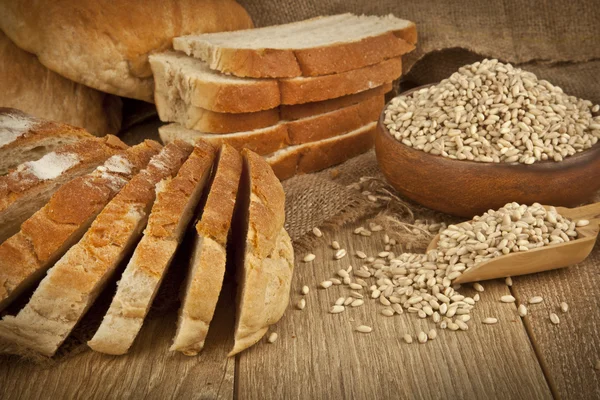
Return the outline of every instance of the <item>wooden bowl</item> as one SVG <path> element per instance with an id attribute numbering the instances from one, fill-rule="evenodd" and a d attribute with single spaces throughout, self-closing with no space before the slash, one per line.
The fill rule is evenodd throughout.
<path id="1" fill-rule="evenodd" d="M 499 163 L 484 163 L 456 160 L 434 155 L 408 147 L 393 137 L 383 123 L 386 106 L 380 117 L 375 138 L 375 148 L 379 166 L 388 182 L 402 195 L 429 208 L 457 216 L 468 217 L 481 214 L 490 209 L 497 209 L 510 202 L 525 204 L 539 203 L 549 205 L 572 207 L 590 201 L 600 188 L 600 142 L 589 149 L 566 158 L 561 162 L 547 161 L 537 162 L 532 165 Z M 426 86 L 422 86 L 402 94 L 409 94 Z"/>

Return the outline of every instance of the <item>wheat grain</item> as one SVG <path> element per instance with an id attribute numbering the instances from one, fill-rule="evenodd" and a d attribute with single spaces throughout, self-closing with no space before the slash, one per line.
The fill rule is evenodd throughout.
<path id="1" fill-rule="evenodd" d="M 364 333 L 371 333 L 373 329 L 372 328 L 372 327 L 364 325 L 360 325 L 355 328 L 355 329 L 357 332 Z"/>
<path id="2" fill-rule="evenodd" d="M 278 334 L 276 332 L 272 332 L 269 336 L 268 338 L 268 342 L 270 343 L 274 343 L 277 339 L 278 338 Z"/>

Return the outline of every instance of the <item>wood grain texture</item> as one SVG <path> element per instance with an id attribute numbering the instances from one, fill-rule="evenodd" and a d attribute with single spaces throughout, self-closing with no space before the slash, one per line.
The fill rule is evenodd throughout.
<path id="1" fill-rule="evenodd" d="M 584 263 L 568 268 L 537 274 L 515 278 L 512 291 L 518 302 L 524 302 L 533 296 L 541 296 L 545 299 L 542 303 L 528 306 L 529 313 L 525 320 L 525 325 L 551 387 L 555 398 L 570 399 L 600 399 L 600 371 L 594 369 L 594 365 L 600 358 L 600 243 L 597 243 L 589 259 Z M 552 311 L 560 317 L 560 324 L 555 326 L 550 322 L 549 315 Z M 563 313 L 560 309 L 560 302 L 566 302 L 569 306 L 569 312 Z"/>
<path id="2" fill-rule="evenodd" d="M 381 236 L 366 238 L 352 234 L 353 226 L 326 235 L 312 251 L 318 257 L 311 263 L 301 262 L 306 252 L 298 251 L 290 305 L 283 319 L 270 330 L 278 333 L 279 339 L 270 345 L 265 340 L 238 356 L 236 394 L 239 399 L 294 399 L 298 398 L 325 399 L 354 398 L 358 399 L 393 398 L 551 398 L 550 391 L 514 305 L 499 303 L 499 297 L 510 292 L 503 283 L 496 281 L 485 284 L 486 290 L 476 308 L 468 332 L 438 331 L 438 339 L 424 344 L 406 344 L 402 339 L 402 334 L 409 333 L 415 337 L 420 330 L 432 329 L 433 323 L 406 313 L 389 318 L 380 315 L 381 304 L 369 299 L 363 307 L 351 308 L 341 314 L 331 315 L 327 311 L 337 298 L 350 294 L 346 287 L 334 286 L 326 290 L 317 288 L 318 283 L 332 276 L 338 269 L 349 265 L 360 266 L 358 259 L 351 256 L 338 261 L 333 260 L 333 251 L 328 244 L 335 239 L 352 254 L 358 249 L 373 254 L 380 250 Z M 300 289 L 304 284 L 310 287 L 305 311 L 296 310 L 293 305 L 301 298 Z M 374 331 L 369 334 L 355 333 L 354 328 L 361 324 L 372 326 Z M 500 324 L 492 326 L 483 325 L 480 320 L 490 316 L 498 317 Z M 473 294 L 474 290 L 465 288 L 463 292 Z"/>

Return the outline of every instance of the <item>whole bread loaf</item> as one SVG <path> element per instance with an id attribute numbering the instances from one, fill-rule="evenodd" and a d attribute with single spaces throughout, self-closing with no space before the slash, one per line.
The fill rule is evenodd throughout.
<path id="1" fill-rule="evenodd" d="M 151 102 L 153 89 L 152 73 L 148 64 L 148 55 L 171 48 L 171 38 L 183 35 L 252 28 L 252 22 L 245 10 L 233 0 L 146 0 L 142 3 L 133 1 L 89 0 L 19 0 L 21 1 L 0 1 L 0 28 L 19 47 L 36 55 L 45 67 L 69 79 L 101 91 Z"/>
<path id="2" fill-rule="evenodd" d="M 147 140 L 126 150 L 122 153 L 111 157 L 102 165 L 96 168 L 92 173 L 73 179 L 59 188 L 45 205 L 22 224 L 20 231 L 0 244 L 0 311 L 24 291 L 38 281 L 48 268 L 82 237 L 94 219 L 131 178 L 147 165 L 151 157 L 157 153 L 161 147 L 157 142 Z"/>
<path id="3" fill-rule="evenodd" d="M 15 108 L 38 117 L 61 122 L 84 128 L 91 133 L 98 136 L 118 133 L 121 125 L 121 115 L 122 103 L 119 97 L 101 92 L 68 79 L 50 70 L 40 63 L 36 56 L 19 48 L 0 30 L 0 98 L 0 107 Z"/>
<path id="4" fill-rule="evenodd" d="M 125 186 L 108 204 L 96 218 L 79 242 L 69 249 L 48 272 L 34 292 L 29 301 L 16 316 L 5 316 L 0 323 L 0 340 L 34 350 L 46 356 L 52 356 L 96 299 L 111 277 L 118 265 L 140 238 L 156 195 L 155 189 L 158 182 L 165 178 L 174 176 L 184 161 L 192 151 L 192 146 L 182 142 L 165 146 L 160 153 L 153 157 L 146 168 L 136 175 Z"/>

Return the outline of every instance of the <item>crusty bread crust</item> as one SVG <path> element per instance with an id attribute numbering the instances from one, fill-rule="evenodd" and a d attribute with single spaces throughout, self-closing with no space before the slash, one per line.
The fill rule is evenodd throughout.
<path id="1" fill-rule="evenodd" d="M 187 129 L 208 133 L 233 133 L 265 128 L 272 126 L 281 121 L 290 121 L 309 117 L 319 114 L 323 114 L 356 104 L 376 96 L 381 96 L 393 89 L 390 82 L 376 88 L 328 100 L 295 105 L 281 105 L 277 108 L 261 111 L 246 113 L 222 113 L 213 111 L 187 104 L 179 96 L 174 96 L 168 104 L 164 104 L 164 99 L 161 95 L 159 101 L 157 98 L 157 108 L 162 121 L 178 123 Z M 255 152 L 261 152 L 251 148 Z"/>
<path id="2" fill-rule="evenodd" d="M 284 49 L 263 47 L 254 49 L 238 48 L 234 46 L 217 46 L 207 41 L 203 42 L 184 37 L 178 37 L 173 40 L 174 48 L 192 56 L 202 59 L 213 69 L 240 77 L 267 78 L 286 78 L 302 76 L 316 76 L 340 73 L 379 63 L 387 59 L 397 57 L 414 50 L 417 38 L 416 24 L 410 23 L 405 28 L 394 31 L 389 31 L 376 36 L 366 37 L 361 40 L 349 43 L 341 43 L 302 49 Z M 302 20 L 293 24 L 303 24 Z"/>
<path id="3" fill-rule="evenodd" d="M 307 143 L 302 145 L 291 147 L 273 155 L 266 157 L 267 162 L 270 164 L 277 177 L 282 180 L 288 179 L 295 175 L 315 172 L 341 163 L 349 159 L 365 152 L 373 147 L 373 135 L 375 134 L 376 122 L 373 122 L 360 129 L 347 134 L 316 142 Z"/>
<path id="4" fill-rule="evenodd" d="M 56 191 L 47 204 L 23 223 L 19 232 L 0 244 L 0 311 L 32 284 L 36 282 L 47 269 L 68 250 L 69 245 L 79 240 L 94 219 L 106 205 L 131 178 L 147 165 L 151 157 L 157 153 L 161 147 L 157 142 L 147 140 L 108 160 L 105 164 L 89 174 L 72 180 Z"/>
<path id="5" fill-rule="evenodd" d="M 281 104 L 300 104 L 325 100 L 363 91 L 373 88 L 398 79 L 402 74 L 402 66 L 401 57 L 389 59 L 377 64 L 336 74 L 311 77 L 306 77 L 283 79 L 279 80 L 279 85 L 281 100 Z"/>
<path id="6" fill-rule="evenodd" d="M 266 332 L 269 326 L 277 322 L 282 316 L 289 301 L 289 294 L 293 269 L 293 250 L 290 239 L 283 227 L 285 220 L 285 195 L 281 184 L 268 164 L 257 154 L 246 149 L 242 151 L 245 171 L 242 178 L 247 180 L 247 193 L 239 193 L 246 198 L 247 210 L 238 209 L 237 222 L 246 226 L 238 226 L 234 228 L 246 233 L 241 239 L 245 243 L 237 243 L 236 247 L 243 250 L 243 256 L 237 260 L 238 302 L 238 311 L 236 316 L 235 343 L 230 355 L 234 355 L 256 343 Z"/>
<path id="7" fill-rule="evenodd" d="M 124 272 L 113 300 L 100 326 L 88 344 L 93 350 L 108 354 L 118 355 L 126 353 L 133 343 L 141 327 L 178 246 L 193 215 L 211 171 L 216 151 L 210 144 L 199 141 L 191 154 L 181 167 L 175 178 L 164 180 L 158 186 L 157 197 L 152 208 L 144 235 L 137 247 Z"/>
<path id="8" fill-rule="evenodd" d="M 242 157 L 232 146 L 222 145 L 213 180 L 200 221 L 196 225 L 197 236 L 194 243 L 193 252 L 185 288 L 182 294 L 182 304 L 180 309 L 177 330 L 170 351 L 179 351 L 187 355 L 195 355 L 202 350 L 204 343 L 217 303 L 221 289 L 226 265 L 226 246 L 237 194 L 242 168 Z"/>
<path id="9" fill-rule="evenodd" d="M 250 17 L 242 7 L 232 0 L 144 0 L 143 10 L 138 2 L 116 2 L 107 0 L 85 1 L 59 0 L 44 1 L 23 0 L 0 2 L 0 28 L 21 48 L 36 55 L 44 66 L 67 78 L 104 92 L 151 102 L 153 98 L 153 84 L 152 75 L 148 62 L 149 53 L 170 49 L 172 37 L 195 33 L 224 31 L 249 28 L 253 26 Z"/>
<path id="10" fill-rule="evenodd" d="M 350 132 L 376 120 L 384 106 L 384 96 L 370 98 L 360 103 L 356 104 L 327 113 L 294 121 L 282 122 L 271 127 L 260 129 L 254 131 L 230 134 L 206 134 L 186 129 L 177 124 L 169 124 L 158 129 L 162 142 L 168 143 L 174 140 L 183 140 L 193 143 L 197 140 L 204 140 L 218 146 L 225 143 L 239 150 L 246 148 L 261 155 L 268 155 L 280 149 L 287 147 L 325 139 Z"/>
<path id="11" fill-rule="evenodd" d="M 48 69 L 40 63 L 36 56 L 18 47 L 0 30 L 0 93 L 0 107 L 12 107 L 45 119 L 59 121 L 84 128 L 95 135 L 115 134 L 120 130 L 122 115 L 122 102 L 119 97 L 98 91 L 68 79 Z"/>
<path id="12" fill-rule="evenodd" d="M 59 122 L 55 122 L 32 116 L 16 109 L 0 107 L 0 175 L 4 175 L 11 169 L 27 161 L 35 160 L 65 144 L 71 143 L 92 136 L 82 128 L 79 128 Z M 19 129 L 12 125 L 16 121 L 23 129 Z"/>
<path id="13" fill-rule="evenodd" d="M 107 283 L 118 264 L 133 245 L 137 242 L 146 223 L 148 214 L 155 197 L 155 187 L 160 180 L 174 175 L 192 150 L 190 145 L 180 142 L 165 146 L 158 155 L 152 158 L 146 169 L 137 174 L 105 207 L 79 242 L 68 250 L 66 254 L 51 268 L 23 309 L 15 316 L 5 316 L 0 323 L 0 339 L 31 349 L 47 356 L 53 355 L 91 305 Z"/>
<path id="14" fill-rule="evenodd" d="M 18 232 L 20 225 L 47 202 L 53 193 L 63 184 L 76 177 L 89 173 L 108 158 L 123 151 L 128 146 L 115 136 L 109 135 L 102 138 L 89 138 L 68 144 L 36 161 L 22 164 L 8 174 L 0 177 L 0 242 Z M 52 159 L 52 155 L 73 160 L 68 168 L 64 168 L 58 176 L 42 177 L 38 175 L 49 173 L 45 160 Z"/>

